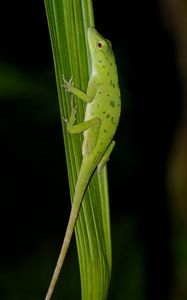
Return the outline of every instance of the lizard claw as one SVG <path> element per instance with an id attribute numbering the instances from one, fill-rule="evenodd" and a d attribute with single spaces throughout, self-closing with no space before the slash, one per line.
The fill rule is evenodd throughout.
<path id="1" fill-rule="evenodd" d="M 73 106 L 71 112 L 71 117 L 75 122 L 77 111 L 77 106 Z"/>
<path id="2" fill-rule="evenodd" d="M 62 76 L 63 82 L 62 86 L 64 87 L 66 92 L 71 92 L 71 89 L 74 85 L 73 77 L 72 75 L 69 81 L 66 80 L 64 74 Z"/>
<path id="3" fill-rule="evenodd" d="M 72 94 L 71 99 L 71 106 L 72 114 L 74 117 L 75 119 L 75 115 L 76 117 L 78 107 L 76 106 L 75 106 L 74 102 L 74 98 Z"/>
<path id="4" fill-rule="evenodd" d="M 77 110 L 77 106 L 74 105 L 74 99 L 72 94 L 71 99 L 71 113 L 70 120 L 66 119 L 68 118 L 62 117 L 62 118 L 64 122 L 68 125 L 73 124 L 75 122 L 76 118 Z"/>
<path id="5" fill-rule="evenodd" d="M 62 116 L 63 121 L 67 124 L 69 122 L 67 118 Z"/>

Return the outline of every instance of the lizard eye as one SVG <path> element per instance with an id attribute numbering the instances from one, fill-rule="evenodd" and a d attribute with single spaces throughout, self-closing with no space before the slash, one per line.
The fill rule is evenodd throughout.
<path id="1" fill-rule="evenodd" d="M 97 46 L 99 49 L 103 48 L 103 44 L 100 40 L 97 44 Z"/>

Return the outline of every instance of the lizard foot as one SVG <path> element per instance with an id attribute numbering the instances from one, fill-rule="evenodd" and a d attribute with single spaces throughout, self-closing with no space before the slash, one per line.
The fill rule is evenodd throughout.
<path id="1" fill-rule="evenodd" d="M 62 78 L 63 82 L 62 86 L 64 87 L 66 92 L 71 92 L 71 89 L 74 85 L 73 77 L 72 75 L 70 79 L 68 82 L 65 78 L 65 75 L 63 74 Z"/>
<path id="2" fill-rule="evenodd" d="M 76 119 L 77 110 L 77 106 L 74 105 L 74 98 L 72 94 L 71 99 L 71 113 L 70 120 L 69 120 L 65 117 L 63 117 L 63 121 L 68 125 L 66 126 L 72 126 L 74 123 Z"/>

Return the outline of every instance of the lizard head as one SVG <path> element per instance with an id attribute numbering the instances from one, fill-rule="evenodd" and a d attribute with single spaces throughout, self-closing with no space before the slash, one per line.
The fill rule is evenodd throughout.
<path id="1" fill-rule="evenodd" d="M 98 33 L 96 29 L 93 27 L 89 27 L 88 30 L 88 42 L 91 56 L 92 60 L 92 65 L 97 68 L 102 67 L 106 64 L 110 63 L 110 59 L 112 61 L 114 58 L 111 42 L 103 37 L 102 35 Z"/>

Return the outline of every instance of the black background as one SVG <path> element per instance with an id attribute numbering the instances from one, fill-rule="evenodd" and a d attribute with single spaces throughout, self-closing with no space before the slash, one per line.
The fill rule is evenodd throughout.
<path id="1" fill-rule="evenodd" d="M 174 133 L 180 117 L 181 103 L 180 87 L 176 59 L 176 52 L 173 38 L 166 31 L 161 20 L 159 7 L 157 1 L 141 0 L 131 0 L 110 2 L 93 0 L 96 28 L 106 37 L 112 41 L 118 67 L 122 94 L 122 115 L 116 138 L 117 143 L 108 166 L 110 191 L 111 217 L 113 252 L 113 274 L 109 299 L 169 299 L 173 278 L 173 259 L 170 245 L 171 233 L 170 205 L 166 189 L 166 175 L 168 158 L 173 140 Z M 70 208 L 69 194 L 60 118 L 55 83 L 52 56 L 43 1 L 4 1 L 0 11 L 0 55 L 2 91 L 0 95 L 0 188 L 1 212 L 0 299 L 43 299 L 62 242 Z M 58 286 L 59 294 L 64 293 L 64 299 L 80 299 L 78 268 L 75 253 L 75 243 L 73 242 L 64 270 L 65 282 L 64 286 Z M 8 84 L 6 89 L 6 77 Z"/>

